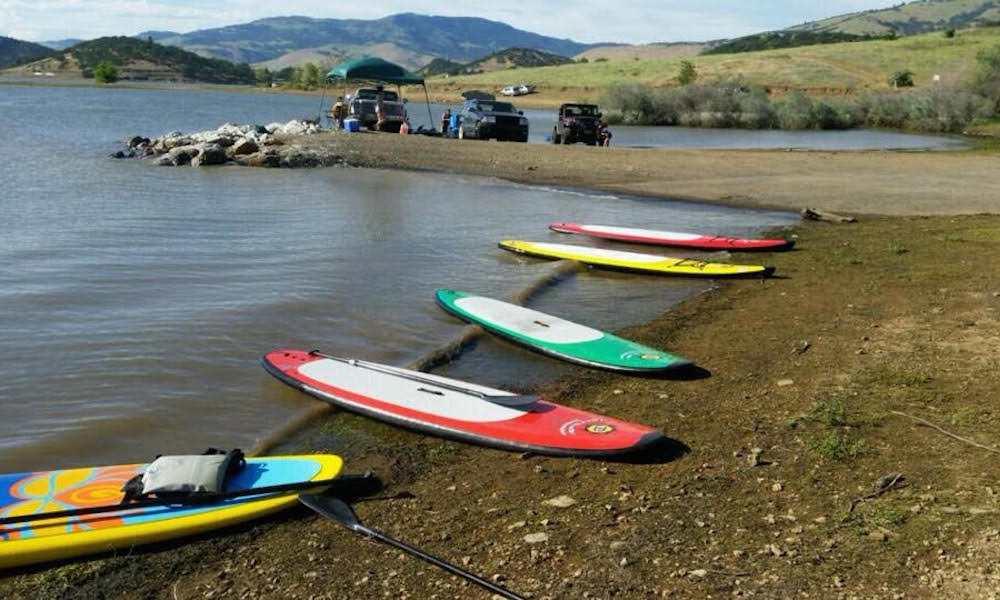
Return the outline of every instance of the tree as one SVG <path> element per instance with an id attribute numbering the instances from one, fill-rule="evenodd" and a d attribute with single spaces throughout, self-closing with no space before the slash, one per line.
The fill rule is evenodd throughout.
<path id="1" fill-rule="evenodd" d="M 109 61 L 105 60 L 96 65 L 93 71 L 93 78 L 99 83 L 115 83 L 119 78 L 119 73 L 117 67 Z"/>
<path id="2" fill-rule="evenodd" d="M 258 68 L 254 70 L 254 77 L 257 85 L 265 87 L 270 87 L 274 79 L 273 74 L 266 68 Z"/>
<path id="3" fill-rule="evenodd" d="M 684 59 L 680 65 L 680 71 L 676 78 L 677 82 L 682 86 L 685 86 L 695 82 L 697 78 L 697 74 L 696 69 L 693 63 Z"/>
<path id="4" fill-rule="evenodd" d="M 892 41 L 898 39 L 898 33 L 893 29 L 889 29 L 884 33 L 883 37 L 885 40 Z"/>
<path id="5" fill-rule="evenodd" d="M 914 73 L 908 70 L 902 70 L 894 73 L 889 79 L 889 83 L 895 88 L 906 87 L 910 87 L 914 86 L 914 81 L 913 79 Z"/>

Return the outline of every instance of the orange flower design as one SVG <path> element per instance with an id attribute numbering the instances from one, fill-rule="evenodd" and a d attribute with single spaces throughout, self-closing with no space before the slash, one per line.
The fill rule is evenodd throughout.
<path id="1" fill-rule="evenodd" d="M 121 489 L 124 484 L 141 470 L 142 465 L 122 465 L 117 466 L 64 470 L 33 473 L 11 485 L 7 491 L 10 497 L 21 500 L 0 508 L 0 516 L 9 517 L 117 504 L 123 496 Z M 117 513 L 98 514 L 13 524 L 0 528 L 0 540 L 12 540 L 120 526 L 123 518 Z"/>

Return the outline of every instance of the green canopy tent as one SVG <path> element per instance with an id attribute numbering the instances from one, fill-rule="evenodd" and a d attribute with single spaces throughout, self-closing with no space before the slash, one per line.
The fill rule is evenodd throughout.
<path id="1" fill-rule="evenodd" d="M 335 66 L 327 73 L 327 80 L 344 79 L 344 93 L 346 97 L 347 80 L 358 80 L 382 82 L 394 84 L 398 87 L 404 85 L 421 85 L 424 89 L 430 124 L 432 129 L 434 121 L 430 108 L 429 97 L 424 79 L 400 66 L 377 57 L 366 56 L 346 61 Z"/>

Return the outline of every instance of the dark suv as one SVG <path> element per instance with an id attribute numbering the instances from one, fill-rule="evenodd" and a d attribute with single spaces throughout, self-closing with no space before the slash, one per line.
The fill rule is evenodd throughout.
<path id="1" fill-rule="evenodd" d="M 457 130 L 454 134 L 460 139 L 471 138 L 488 140 L 492 138 L 501 141 L 510 141 L 527 142 L 529 125 L 528 119 L 509 102 L 479 99 L 471 99 L 466 101 L 459 115 Z"/>
<path id="2" fill-rule="evenodd" d="M 599 126 L 602 115 L 599 110 L 597 105 L 589 104 L 564 104 L 560 106 L 558 120 L 553 130 L 552 141 L 556 144 L 573 144 L 582 141 L 588 145 L 597 145 L 599 136 Z"/>

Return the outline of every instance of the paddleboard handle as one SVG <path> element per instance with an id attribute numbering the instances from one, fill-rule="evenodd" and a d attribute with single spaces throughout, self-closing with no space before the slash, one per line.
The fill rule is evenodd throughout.
<path id="1" fill-rule="evenodd" d="M 332 485 L 337 478 L 298 482 L 238 490 L 214 494 L 200 494 L 181 499 L 174 498 L 168 499 L 151 498 L 127 503 L 31 514 L 0 518 L 0 525 L 5 525 L 28 522 L 114 512 L 122 512 L 157 506 L 199 506 L 223 501 L 228 499 L 300 490 L 308 490 Z"/>
<path id="2" fill-rule="evenodd" d="M 347 359 L 326 354 L 318 350 L 311 350 L 308 355 L 317 356 L 347 364 L 352 366 L 366 369 L 455 392 L 476 397 L 482 400 L 503 406 L 523 408 L 534 404 L 540 400 L 539 396 L 529 395 L 492 395 L 468 388 L 452 385 L 433 379 L 419 376 L 416 372 L 388 367 L 356 359 Z"/>

